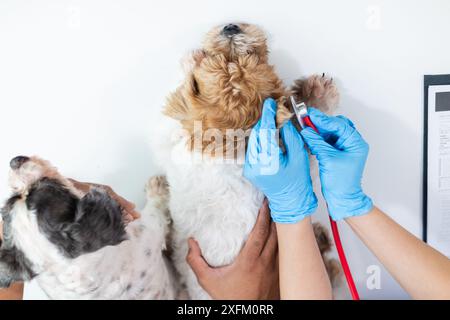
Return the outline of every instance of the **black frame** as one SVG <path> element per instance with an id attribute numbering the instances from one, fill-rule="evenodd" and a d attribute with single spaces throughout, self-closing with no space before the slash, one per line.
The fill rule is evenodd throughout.
<path id="1" fill-rule="evenodd" d="M 427 213 L 428 197 L 428 192 L 427 188 L 428 182 L 428 90 L 429 86 L 440 85 L 450 85 L 450 74 L 443 74 L 439 75 L 424 75 L 424 118 L 423 151 L 423 201 L 422 206 L 423 214 L 422 218 L 423 222 L 423 226 L 422 235 L 425 242 L 427 241 L 427 229 L 428 223 L 427 221 L 428 217 Z"/>

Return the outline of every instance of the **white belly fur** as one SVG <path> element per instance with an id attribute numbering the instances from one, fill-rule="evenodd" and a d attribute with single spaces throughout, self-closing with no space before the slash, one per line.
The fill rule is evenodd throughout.
<path id="1" fill-rule="evenodd" d="M 159 140 L 152 143 L 154 153 L 168 179 L 170 187 L 170 210 L 173 221 L 173 227 L 174 263 L 187 287 L 191 299 L 202 299 L 209 298 L 199 285 L 192 271 L 186 262 L 187 248 L 187 238 L 192 237 L 198 241 L 204 257 L 211 266 L 221 266 L 229 264 L 236 258 L 255 223 L 258 211 L 263 201 L 263 195 L 242 176 L 242 166 L 237 164 L 221 164 L 196 161 L 191 161 L 192 152 L 187 149 L 185 140 L 176 134 L 177 126 L 163 123 L 164 129 L 172 128 L 172 131 L 167 131 L 167 140 Z M 170 141 L 170 146 L 164 143 Z"/>

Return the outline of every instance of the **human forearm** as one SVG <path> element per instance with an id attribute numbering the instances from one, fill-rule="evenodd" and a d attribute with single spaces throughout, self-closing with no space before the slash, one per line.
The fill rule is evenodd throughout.
<path id="1" fill-rule="evenodd" d="M 393 221 L 378 209 L 373 207 L 372 200 L 363 192 L 361 183 L 365 165 L 369 151 L 369 146 L 355 127 L 352 121 L 342 116 L 333 117 L 325 114 L 314 108 L 309 108 L 309 114 L 313 123 L 317 126 L 319 133 L 309 128 L 304 129 L 301 133 L 310 150 L 318 158 L 322 193 L 326 201 L 331 218 L 335 221 L 346 220 L 358 235 L 413 298 L 424 299 L 450 298 L 450 263 L 448 259 L 415 237 Z"/>
<path id="2" fill-rule="evenodd" d="M 280 280 L 280 291 L 281 299 L 290 300 L 332 299 L 332 293 L 331 284 L 326 271 L 314 234 L 311 219 L 308 217 L 303 220 L 295 224 L 277 224 L 277 229 L 279 248 Z"/>
<path id="3" fill-rule="evenodd" d="M 0 300 L 22 300 L 23 298 L 23 283 L 14 283 L 8 288 L 4 289 L 0 289 Z"/>
<path id="4" fill-rule="evenodd" d="M 400 284 L 414 299 L 450 299 L 450 260 L 417 238 L 391 219 L 375 206 L 370 213 L 362 216 L 345 219 L 351 227 L 358 235 L 367 246 Z"/>

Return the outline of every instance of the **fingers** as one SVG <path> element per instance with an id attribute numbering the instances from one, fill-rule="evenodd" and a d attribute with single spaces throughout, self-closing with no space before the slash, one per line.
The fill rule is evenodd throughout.
<path id="1" fill-rule="evenodd" d="M 103 185 L 99 184 L 89 183 L 81 183 L 74 180 L 70 179 L 76 188 L 84 192 L 88 192 L 91 187 L 101 188 L 107 192 L 111 198 L 113 198 L 119 205 L 122 209 L 125 222 L 127 223 L 139 218 L 140 218 L 140 213 L 135 210 L 136 206 L 135 204 L 116 194 L 110 186 Z"/>
<path id="2" fill-rule="evenodd" d="M 259 144 L 260 150 L 259 159 L 266 165 L 271 165 L 274 161 L 278 161 L 279 157 L 282 153 L 281 149 L 279 146 L 279 138 L 277 129 L 262 129 L 259 133 Z"/>
<path id="3" fill-rule="evenodd" d="M 278 136 L 276 126 L 276 116 L 277 104 L 275 100 L 271 98 L 267 98 L 264 102 L 262 114 L 261 119 L 261 125 L 259 133 L 259 141 L 262 155 L 269 157 L 278 157 L 279 151 Z"/>
<path id="4" fill-rule="evenodd" d="M 338 140 L 336 143 L 336 147 L 337 147 L 342 150 L 349 151 L 360 151 L 363 153 L 368 154 L 369 150 L 369 146 L 368 144 L 357 130 L 355 130 L 352 135 L 351 135 L 345 140 Z"/>
<path id="5" fill-rule="evenodd" d="M 115 193 L 111 187 L 103 185 L 98 185 L 94 184 L 92 185 L 97 187 L 102 188 L 107 191 L 107 192 L 121 207 L 122 208 L 124 217 L 126 222 L 130 222 L 136 219 L 140 218 L 140 214 L 135 210 L 136 206 L 135 204 L 127 200 L 116 193 Z"/>
<path id="6" fill-rule="evenodd" d="M 335 117 L 331 117 L 314 108 L 309 108 L 309 114 L 313 123 L 317 126 L 322 137 L 333 145 L 337 149 L 345 151 L 359 145 L 358 143 L 360 136 L 352 121 L 345 117 L 340 115 Z M 304 138 L 310 133 L 306 133 L 306 135 L 301 134 Z"/>
<path id="7" fill-rule="evenodd" d="M 261 123 L 261 121 L 259 121 L 252 130 L 248 141 L 246 156 L 246 165 L 254 165 L 258 163 L 258 155 L 260 151 L 259 143 L 259 139 L 258 136 Z"/>
<path id="8" fill-rule="evenodd" d="M 131 209 L 131 210 L 135 208 L 135 205 L 124 198 L 120 196 L 113 192 L 109 192 L 110 196 L 116 200 L 124 209 Z"/>
<path id="9" fill-rule="evenodd" d="M 274 222 L 271 222 L 270 231 L 270 233 L 266 243 L 261 254 L 261 257 L 265 259 L 269 262 L 271 261 L 275 262 L 277 256 L 278 248 L 276 225 Z"/>
<path id="10" fill-rule="evenodd" d="M 271 98 L 267 98 L 264 102 L 261 119 L 261 128 L 264 129 L 276 129 L 276 123 L 275 119 L 277 107 L 277 104 L 275 100 Z"/>
<path id="11" fill-rule="evenodd" d="M 189 238 L 188 240 L 188 244 L 189 250 L 186 259 L 187 263 L 189 264 L 193 271 L 196 275 L 198 279 L 201 278 L 205 277 L 205 275 L 209 273 L 211 268 L 210 267 L 204 259 L 201 253 L 201 250 L 197 242 L 193 238 Z"/>
<path id="12" fill-rule="evenodd" d="M 305 149 L 304 148 L 304 142 L 300 134 L 291 121 L 288 121 L 281 129 L 281 136 L 284 142 L 288 156 L 299 156 L 299 152 L 300 152 Z"/>
<path id="13" fill-rule="evenodd" d="M 319 110 L 314 108 L 308 108 L 308 113 L 310 117 L 312 122 L 316 125 L 318 129 L 321 134 L 331 134 L 335 135 L 339 139 L 345 139 L 350 136 L 354 129 L 351 122 L 346 118 L 341 116 L 339 117 L 331 117 L 325 114 Z"/>
<path id="14" fill-rule="evenodd" d="M 314 107 L 308 107 L 308 115 L 313 118 L 315 119 L 323 117 L 328 117 L 327 115 L 318 109 Z"/>
<path id="15" fill-rule="evenodd" d="M 127 223 L 133 221 L 136 217 L 140 217 L 139 212 L 138 214 L 135 210 L 135 205 L 122 197 L 111 191 L 108 191 L 108 194 L 118 203 L 122 210 L 122 214 L 123 214 Z"/>
<path id="16" fill-rule="evenodd" d="M 242 256 L 246 259 L 252 260 L 259 257 L 264 247 L 268 237 L 270 233 L 270 211 L 268 205 L 268 201 L 264 200 L 262 207 L 260 208 L 256 222 L 242 250 Z"/>
<path id="17" fill-rule="evenodd" d="M 312 154 L 318 157 L 324 154 L 324 152 L 330 152 L 334 151 L 334 147 L 329 144 L 318 134 L 312 129 L 310 128 L 306 128 L 301 131 L 301 135 L 311 151 Z"/>
<path id="18" fill-rule="evenodd" d="M 353 122 L 351 120 L 344 116 L 340 115 L 339 115 L 335 117 L 345 120 L 351 127 L 355 128 L 355 126 Z"/>
<path id="19" fill-rule="evenodd" d="M 252 131 L 250 135 L 246 155 L 246 161 L 244 169 L 244 175 L 249 181 L 254 174 L 258 175 L 262 173 L 266 175 L 272 174 L 278 170 L 279 158 L 282 153 L 279 145 L 278 132 L 276 128 L 276 124 L 275 119 L 277 104 L 273 99 L 269 98 L 265 100 L 261 118 Z"/>
<path id="20" fill-rule="evenodd" d="M 117 201 L 122 208 L 124 212 L 124 213 L 129 221 L 132 221 L 136 219 L 140 218 L 140 213 L 135 210 L 136 206 L 135 204 L 129 201 L 113 192 L 112 193 L 111 191 L 110 196 Z"/>

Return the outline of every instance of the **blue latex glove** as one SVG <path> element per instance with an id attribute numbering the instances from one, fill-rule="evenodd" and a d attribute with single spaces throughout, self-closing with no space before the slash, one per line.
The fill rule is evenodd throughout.
<path id="1" fill-rule="evenodd" d="M 317 207 L 317 199 L 313 191 L 310 174 L 308 154 L 305 149 L 303 139 L 290 121 L 281 130 L 281 137 L 287 150 L 284 154 L 279 146 L 278 131 L 276 127 L 275 119 L 277 104 L 272 98 L 265 99 L 261 118 L 252 131 L 249 140 L 244 169 L 244 176 L 265 194 L 269 201 L 272 218 L 276 223 L 295 223 L 312 214 Z"/>
<path id="2" fill-rule="evenodd" d="M 303 129 L 301 134 L 313 154 L 317 157 L 319 164 L 319 171 L 323 195 L 328 205 L 328 209 L 332 219 L 336 221 L 350 217 L 362 215 L 367 213 L 373 208 L 373 204 L 370 198 L 365 195 L 362 190 L 361 183 L 363 173 L 369 150 L 369 147 L 350 120 L 342 116 L 330 117 L 316 109 L 309 107 L 309 114 L 312 121 L 316 126 L 319 131 L 320 135 L 310 128 Z"/>

